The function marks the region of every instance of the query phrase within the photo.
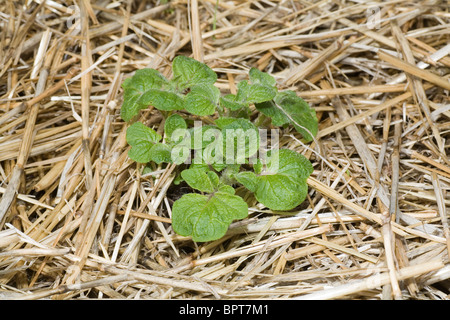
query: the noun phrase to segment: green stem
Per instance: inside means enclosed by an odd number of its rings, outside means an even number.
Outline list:
[[[267,116],[261,113],[259,113],[258,117],[255,121],[255,126],[259,128],[263,126],[263,124],[267,118]]]

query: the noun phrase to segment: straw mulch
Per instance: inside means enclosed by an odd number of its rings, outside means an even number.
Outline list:
[[[450,283],[448,210],[450,181],[449,140],[450,9],[446,0],[337,1],[215,1],[109,1],[105,0],[19,1],[5,0],[0,3],[0,284],[0,298],[13,299],[333,299],[449,299]],[[122,95],[121,82],[140,68],[155,68],[169,76],[172,58],[185,54],[207,63],[218,73],[220,89],[225,93],[235,90],[237,81],[245,78],[250,67],[256,67],[275,76],[280,90],[293,89],[316,109],[321,124],[316,141],[307,146],[293,129],[284,129],[280,145],[302,153],[312,161],[315,171],[309,179],[308,200],[291,213],[275,214],[255,203],[249,208],[249,218],[232,224],[225,238],[209,243],[195,243],[172,232],[170,205],[187,190],[171,184],[177,169],[171,165],[153,166],[153,172],[143,175],[142,169],[127,157],[126,125],[119,117]],[[151,107],[141,113],[154,129],[161,130],[162,116]]]

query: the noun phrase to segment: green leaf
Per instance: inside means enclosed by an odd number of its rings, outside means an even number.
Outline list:
[[[204,171],[204,172],[208,172],[210,169],[208,165],[204,163],[198,163],[200,164],[192,163],[189,167],[189,169],[196,169]]]
[[[140,93],[137,91],[128,91],[130,92],[125,92],[123,98],[124,100],[121,109],[120,113],[121,117],[124,121],[130,121],[134,116],[138,115],[139,111],[145,107],[138,103],[137,102],[140,97]]]
[[[226,193],[233,195],[235,194],[235,189],[231,186],[226,184],[222,184],[218,187],[218,191]]]
[[[247,107],[252,103],[259,103],[271,100],[275,97],[277,92],[276,81],[273,77],[266,73],[262,72],[255,68],[251,68],[249,72],[250,83],[247,81],[242,81],[238,83],[238,91],[236,95],[232,94],[228,94],[220,98],[220,105],[224,108],[234,111]]]
[[[220,92],[218,88],[213,85],[209,84],[199,85],[192,87],[190,92],[186,95],[185,100],[185,109],[189,112],[196,115],[203,116],[211,115],[215,113],[216,107],[220,96]]]
[[[258,201],[267,207],[273,210],[283,211],[290,210],[302,203],[306,197],[308,188],[306,183],[294,183],[289,177],[282,175],[269,175],[267,176],[259,177],[258,182],[259,183],[255,192],[255,196]]]
[[[228,94],[221,97],[220,96],[219,102],[222,107],[222,108],[226,108],[232,111],[235,111],[247,106],[248,108],[248,103],[240,103],[236,101],[236,95],[232,94]]]
[[[152,129],[139,122],[136,122],[127,128],[126,140],[131,147],[132,147],[128,153],[128,156],[133,160],[140,163],[146,163],[151,160],[151,156],[150,151],[154,144],[161,140],[161,136]]]
[[[177,94],[172,92],[154,89],[150,89],[142,94],[140,98],[138,99],[136,103],[142,105],[144,108],[152,104],[157,109],[165,111],[180,110],[184,109],[184,102],[182,97]]]
[[[222,144],[218,139],[210,144],[206,147],[207,148],[195,150],[195,154],[194,159],[192,165],[198,165],[207,167],[212,166],[216,171],[220,171],[226,167],[226,164],[224,164],[222,152]]]
[[[266,102],[255,104],[256,109],[266,116],[271,118],[272,124],[277,127],[279,127],[285,124],[290,123],[291,123],[291,120],[287,117],[286,113],[281,110],[276,105],[274,101],[266,101]],[[279,92],[278,95],[280,94]]]
[[[231,119],[224,119],[223,122],[228,122],[222,128],[224,146],[223,153],[225,156],[225,163],[230,164],[241,164],[245,163],[245,160],[255,155],[259,147],[259,132],[256,126],[249,120],[240,118],[236,118],[233,122]]]
[[[238,86],[238,93],[237,91],[236,101],[240,103],[260,103],[271,100],[276,96],[277,92],[276,87],[272,87],[258,83],[254,84],[250,84],[245,80],[238,83],[237,88]]]
[[[223,160],[222,149],[222,145],[221,140],[215,140],[205,148],[201,150],[195,150],[195,157],[193,163],[194,164],[205,166],[209,168],[211,167],[218,172],[222,171],[227,165]]]
[[[171,155],[171,162],[177,165],[180,165],[184,163],[188,163],[189,156],[189,152],[187,151],[185,152],[184,150],[189,150],[186,148],[179,147],[177,148],[172,148]]]
[[[263,168],[263,162],[258,158],[256,162],[257,163],[253,163],[253,169],[256,174],[260,174]]]
[[[220,163],[214,162],[216,163],[212,163],[212,165],[213,169],[219,172],[225,169],[228,165],[224,163]]]
[[[171,135],[172,142],[171,147],[172,148],[171,153],[171,157],[172,163],[179,164],[185,163],[186,161],[190,159],[191,155],[191,147],[192,149],[190,130],[186,130],[181,128],[179,129],[175,129]]]
[[[210,193],[214,192],[218,185],[219,181],[218,175],[211,171],[206,172],[202,169],[186,169],[181,172],[181,176],[190,187],[200,191]]]
[[[130,89],[137,90],[143,92],[147,91],[150,89],[159,89],[168,84],[168,80],[159,72],[157,70],[148,68],[137,70],[133,76],[129,78],[125,79],[121,87],[126,90]]]
[[[121,116],[123,120],[128,121],[138,114],[140,110],[145,108],[149,105],[144,103],[140,99],[143,94],[151,90],[158,90],[167,87],[169,84],[168,80],[155,69],[145,69],[137,70],[134,76],[128,78],[122,83],[122,87],[124,90],[124,100],[121,109]]]
[[[156,143],[151,147],[150,152],[150,159],[156,163],[159,164],[163,162],[170,163],[172,162],[171,155],[171,148],[166,144],[160,143]]]
[[[268,154],[269,158],[265,168],[260,175],[281,174],[286,175],[293,179],[306,180],[314,170],[311,163],[306,157],[299,153],[289,149],[281,149],[272,151]]]
[[[177,234],[184,236],[192,236],[193,241],[200,242],[213,241],[224,236],[230,224],[234,220],[246,218],[248,214],[248,206],[241,197],[225,192],[218,191],[214,195],[208,196],[197,194],[185,194],[173,204],[172,213],[172,227]]]
[[[302,98],[298,97],[294,91],[287,91],[279,92],[273,101],[269,101],[261,103],[255,105],[258,110],[265,115],[271,117],[273,126],[281,126],[285,124],[291,124],[300,133],[306,141],[311,141],[318,131],[318,120],[314,109],[309,106]]]
[[[214,84],[217,79],[217,74],[211,69],[206,65],[194,59],[184,56],[178,56],[174,58],[172,66],[173,70],[174,80],[177,84],[179,90],[184,90],[191,87],[198,85],[203,85]]]
[[[231,185],[236,183],[235,175],[240,172],[239,171],[241,166],[240,164],[230,164],[232,165],[227,165],[221,173],[221,175],[220,180],[222,184],[226,184]]]
[[[127,142],[131,145],[145,141],[155,143],[161,140],[162,137],[152,129],[146,126],[142,123],[140,122],[136,122],[131,125],[127,128],[126,139]]]
[[[177,114],[173,114],[170,116],[165,120],[164,129],[165,134],[168,140],[172,142],[176,142],[180,140],[180,138],[181,138],[179,134],[176,136],[172,136],[175,131],[179,129],[183,130],[187,129],[187,125],[186,122],[183,117]]]
[[[231,124],[237,120],[237,118],[231,117],[220,117],[215,120],[216,125],[221,129],[222,129]]]
[[[291,210],[303,202],[306,197],[308,189],[306,181],[309,176],[313,171],[313,167],[307,158],[297,152],[287,149],[281,149],[271,153],[266,167],[259,176],[256,177],[256,181],[250,174],[244,174],[240,173],[236,178],[246,187],[250,190],[254,190],[256,199],[265,206],[273,210]]]
[[[215,189],[216,188],[217,188],[219,184],[219,177],[216,173],[212,171],[208,171],[207,174],[208,178],[211,182]]]
[[[191,148],[195,150],[207,148],[206,147],[215,141],[217,137],[221,136],[221,131],[217,127],[213,125],[204,125],[200,126],[196,126],[188,129],[190,140],[191,138]]]
[[[244,171],[235,175],[236,180],[249,190],[253,192],[255,192],[257,187],[258,179],[258,178],[255,173],[248,171]]]
[[[249,77],[250,81],[254,84],[259,84],[270,87],[274,87],[276,86],[276,82],[275,78],[268,74],[259,70],[260,69],[255,68],[251,68],[249,72]]]
[[[205,172],[209,172],[210,170],[211,165],[213,169],[218,172],[222,171],[223,169],[229,167],[226,165],[222,165],[209,162],[207,160],[203,159],[204,161],[197,163],[192,163],[189,168],[190,169],[197,169],[201,170]],[[219,184],[223,183],[222,182],[223,173],[221,176],[219,180]],[[209,178],[213,181],[215,181],[215,179]]]

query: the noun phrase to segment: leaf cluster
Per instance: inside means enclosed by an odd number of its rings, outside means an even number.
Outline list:
[[[257,157],[261,145],[260,126],[250,119],[250,109],[252,105],[265,117],[270,118],[273,127],[292,126],[300,133],[306,142],[311,141],[317,133],[318,127],[315,111],[292,91],[278,91],[274,77],[255,68],[249,69],[249,79],[238,82],[236,94],[222,94],[215,84],[218,75],[206,65],[188,57],[178,56],[173,60],[172,69],[173,76],[170,80],[154,69],[141,69],[123,82],[124,99],[121,111],[121,118],[131,124],[127,129],[126,139],[131,148],[128,154],[129,158],[140,163],[175,163],[180,167],[177,183],[183,181],[191,187],[194,192],[184,195],[174,202],[172,210],[172,224],[174,231],[183,236],[191,236],[194,241],[211,241],[222,237],[233,220],[242,219],[248,216],[248,205],[241,196],[236,194],[236,187],[242,186],[255,197],[258,202],[273,210],[286,211],[293,209],[305,200],[307,192],[306,180],[313,171],[311,163],[303,155],[288,149],[275,149]],[[163,136],[144,124],[136,121],[141,110],[151,106],[160,110],[165,119]],[[200,118],[207,121],[208,125],[200,125],[194,120]]]

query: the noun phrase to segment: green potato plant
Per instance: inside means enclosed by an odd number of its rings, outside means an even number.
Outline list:
[[[292,91],[278,91],[275,78],[255,68],[249,69],[249,80],[238,82],[236,94],[222,94],[215,84],[218,75],[206,65],[186,56],[177,56],[172,63],[172,78],[168,79],[154,69],[141,69],[123,82],[124,100],[121,109],[121,118],[129,124],[125,138],[131,147],[128,154],[129,158],[139,163],[174,163],[180,166],[180,174],[176,179],[177,183],[184,180],[193,190],[174,202],[172,210],[172,226],[175,232],[183,236],[191,236],[194,241],[203,242],[219,239],[225,234],[231,222],[248,217],[248,206],[242,197],[235,193],[235,187],[242,186],[253,193],[257,201],[273,211],[290,211],[305,200],[308,188],[306,181],[313,170],[311,163],[303,155],[288,149],[273,149],[267,151],[267,135],[263,137],[265,127],[259,124],[267,121],[252,121],[250,115],[252,105],[258,110],[262,119],[270,118],[272,127],[293,126],[302,136],[305,142],[312,141],[318,130],[318,121],[314,109]],[[164,137],[151,128],[136,120],[141,110],[153,106],[165,116]],[[201,118],[204,122],[194,121]]]

